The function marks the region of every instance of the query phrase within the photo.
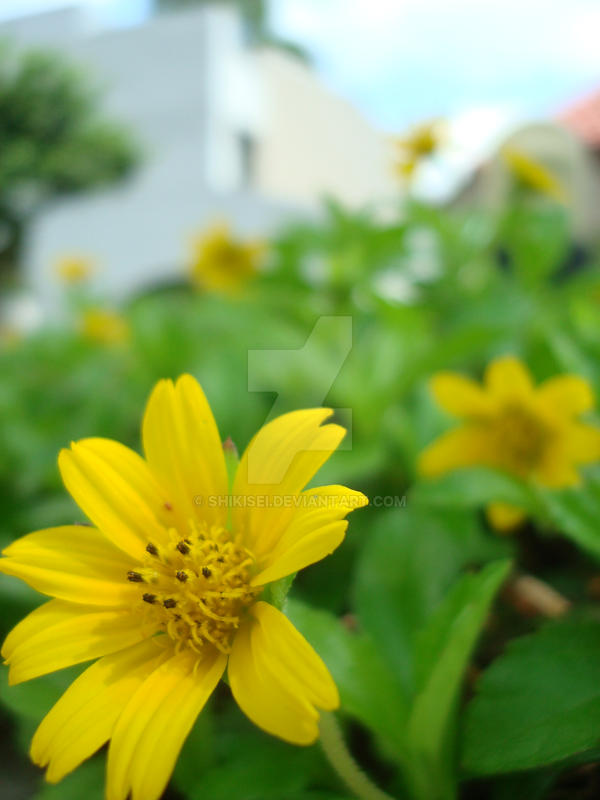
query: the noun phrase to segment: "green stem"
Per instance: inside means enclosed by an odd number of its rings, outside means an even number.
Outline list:
[[[344,741],[340,726],[334,714],[322,712],[320,723],[320,739],[322,747],[327,758],[333,768],[348,788],[358,800],[395,800],[391,796],[380,790],[360,768],[349,751]]]

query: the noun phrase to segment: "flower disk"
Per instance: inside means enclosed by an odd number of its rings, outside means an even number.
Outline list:
[[[224,654],[230,654],[232,636],[239,626],[244,610],[253,603],[260,590],[250,587],[251,571],[254,559],[250,551],[232,540],[228,531],[217,526],[193,525],[193,529],[184,540],[172,529],[170,543],[163,547],[150,543],[146,547],[145,567],[127,572],[128,581],[140,584],[141,601],[149,607],[150,624],[157,621],[159,625],[176,643],[177,651],[186,646],[199,653],[206,644],[213,645]]]
[[[517,404],[508,403],[498,414],[495,424],[495,434],[497,438],[497,448],[498,458],[504,465],[506,469],[518,474],[526,474],[542,461],[547,448],[551,447],[554,436],[553,430],[540,418],[527,409]]]

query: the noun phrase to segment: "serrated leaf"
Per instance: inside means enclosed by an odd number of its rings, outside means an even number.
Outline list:
[[[552,764],[596,747],[600,739],[600,684],[598,669],[600,662],[600,624],[594,620],[548,624],[534,635],[523,637],[511,643],[504,654],[491,665],[480,680],[476,697],[468,707],[463,745],[463,765],[470,774],[486,775],[531,769]]]

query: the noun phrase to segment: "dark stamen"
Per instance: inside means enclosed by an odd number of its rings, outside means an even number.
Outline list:
[[[150,543],[146,546],[146,551],[150,554],[154,556],[158,556],[158,549],[154,544]]]
[[[144,579],[140,573],[135,571],[128,571],[127,575],[127,579],[132,582],[144,582]]]
[[[176,572],[176,577],[179,581],[184,582],[188,580],[188,576],[186,572],[181,570]]]
[[[210,569],[207,567],[203,567],[202,570],[202,575],[206,578],[207,578],[211,577],[212,573]]]
[[[189,547],[185,542],[186,541],[181,541],[177,544],[176,548],[178,551],[184,555],[186,555],[190,552],[190,548]]]
[[[163,606],[168,609],[174,608],[176,605],[176,600],[172,598],[168,598],[163,601]]]
[[[151,604],[155,603],[156,599],[156,595],[148,593],[144,593],[146,594],[143,594],[143,601],[148,603]]]

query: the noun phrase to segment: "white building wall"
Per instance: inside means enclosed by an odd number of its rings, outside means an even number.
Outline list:
[[[52,263],[61,253],[79,251],[93,255],[102,264],[101,288],[123,295],[150,280],[171,276],[184,259],[189,235],[219,217],[227,216],[241,233],[265,234],[293,215],[318,212],[320,196],[328,193],[351,205],[367,204],[394,190],[384,140],[352,107],[322,87],[316,75],[290,55],[270,50],[252,51],[244,47],[241,21],[234,9],[222,5],[157,16],[141,26],[93,32],[89,16],[72,9],[20,20],[0,27],[0,34],[12,34],[20,46],[48,44],[84,66],[106,92],[106,111],[130,126],[140,142],[146,159],[133,179],[119,186],[56,202],[33,225],[26,260],[29,282],[51,305],[59,294],[52,277]],[[245,163],[242,136],[250,147],[251,164]]]
[[[265,97],[266,117],[258,164],[258,184],[262,192],[276,198],[290,197],[308,207],[313,207],[325,195],[332,195],[351,206],[370,204],[398,193],[398,183],[392,175],[392,147],[383,134],[373,128],[353,106],[329,90],[320,82],[316,73],[301,62],[279,51],[266,49],[257,55],[260,80]]]

